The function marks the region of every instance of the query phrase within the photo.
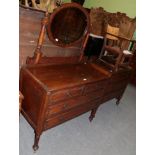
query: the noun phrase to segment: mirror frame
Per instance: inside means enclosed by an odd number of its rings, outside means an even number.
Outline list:
[[[58,8],[50,15],[49,20],[47,26],[47,33],[50,41],[52,41],[55,45],[63,47],[69,47],[81,41],[83,37],[84,38],[89,32],[90,26],[90,21],[89,14],[85,8],[84,8],[80,5],[76,3],[66,3],[64,4],[60,7]],[[60,43],[56,41],[55,40],[53,36],[53,33],[51,31],[51,25],[55,17],[61,10],[65,9],[68,8],[74,8],[78,9],[83,12],[86,17],[87,26],[86,27],[83,34],[80,38],[75,41],[71,42],[72,43],[66,44]]]

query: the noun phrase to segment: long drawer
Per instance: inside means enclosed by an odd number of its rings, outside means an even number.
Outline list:
[[[48,105],[48,109],[46,114],[46,118],[48,118],[52,117],[52,116],[57,114],[71,109],[80,105],[88,104],[89,102],[103,98],[101,97],[104,96],[104,91],[106,90],[102,89],[97,90],[99,91],[95,91],[88,93],[87,93],[81,96],[78,96],[71,98],[58,102],[55,104],[50,104]]]
[[[92,92],[96,91],[100,89],[104,89],[106,87],[107,81],[108,80],[103,80],[105,81],[94,82],[96,83],[87,84],[79,86],[77,86],[73,88],[69,88],[64,90],[60,90],[55,92],[52,92],[52,96],[51,94],[49,101],[50,99],[49,104],[54,104],[58,102],[63,101],[67,99],[72,98],[78,96],[85,95]]]
[[[44,126],[44,130],[46,130],[57,125],[62,123],[66,121],[76,117],[84,113],[89,111],[94,108],[99,106],[101,102],[101,99],[97,99],[92,101],[91,101],[86,104],[80,105],[75,108],[73,108],[66,112],[63,112],[59,114],[54,116],[55,117],[51,117],[47,119],[46,120]]]
[[[52,93],[51,97],[50,95],[50,100],[49,104],[54,104],[60,101],[62,101],[73,97],[82,95],[83,94],[84,86],[78,86],[78,87],[67,89],[59,91],[53,92]]]

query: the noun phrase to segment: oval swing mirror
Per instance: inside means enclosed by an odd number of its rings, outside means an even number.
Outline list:
[[[89,27],[89,16],[87,12],[83,7],[78,4],[74,3],[67,3],[69,4],[64,4],[59,8],[58,8],[53,12],[49,18],[49,21],[47,26],[47,30],[49,38],[49,39],[57,45],[63,47],[70,46],[80,41],[88,31]]]

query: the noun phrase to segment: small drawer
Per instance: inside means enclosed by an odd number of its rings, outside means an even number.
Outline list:
[[[50,97],[50,103],[53,103],[68,99],[76,96],[82,95],[83,90],[83,86],[80,87],[70,88],[66,90],[62,90],[52,93],[52,95]]]
[[[130,74],[128,74],[125,72],[126,73],[122,72],[124,73],[118,73],[114,75],[113,74],[110,80],[111,82],[116,83],[120,83],[120,82],[129,80],[130,76]]]
[[[109,84],[106,90],[106,94],[114,91],[118,91],[126,88],[126,87],[128,83],[128,81],[124,81],[117,83],[112,83],[114,82],[109,83]]]
[[[85,94],[95,91],[100,89],[104,89],[106,85],[107,81],[100,81],[102,82],[98,82],[93,84],[89,84],[85,86],[84,93]]]
[[[47,118],[52,116],[53,115],[57,114],[61,112],[63,112],[72,108],[80,104],[80,103],[77,99],[77,101],[74,99],[68,99],[70,100],[63,101],[53,105],[48,108]]]
[[[98,90],[91,92],[83,94],[90,100],[94,100],[102,97],[103,95],[104,97],[105,89],[98,89]]]
[[[64,91],[60,91],[53,93],[52,94],[50,97],[50,101],[53,102],[55,102],[67,99],[71,97],[68,90],[62,90]]]
[[[69,89],[69,93],[71,97],[72,96],[73,97],[82,95],[84,87],[85,86],[80,86],[82,87],[77,87]]]
[[[103,101],[101,102],[105,102],[114,98],[116,98],[122,95],[123,91],[124,90],[120,90],[118,91],[114,91],[110,93],[106,94],[105,95],[101,100]]]

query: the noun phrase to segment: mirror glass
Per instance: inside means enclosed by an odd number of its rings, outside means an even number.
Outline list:
[[[66,46],[71,45],[71,44],[76,42],[82,38],[84,34],[88,25],[87,20],[88,22],[87,18],[88,18],[86,13],[85,12],[82,7],[77,4],[78,7],[70,5],[67,6],[69,7],[63,7],[58,10],[52,15],[51,14],[50,20],[48,26],[48,31],[49,39],[59,46]],[[82,10],[80,9],[82,8]]]

